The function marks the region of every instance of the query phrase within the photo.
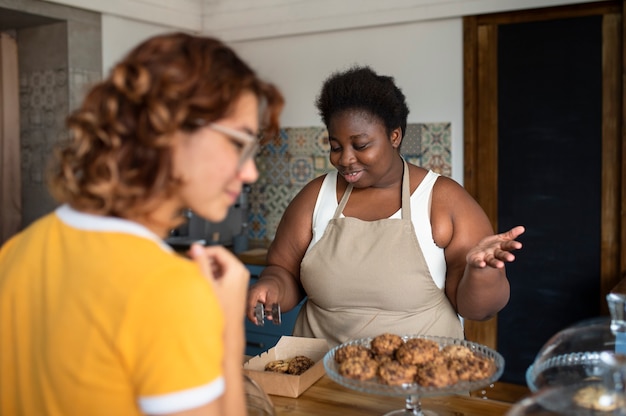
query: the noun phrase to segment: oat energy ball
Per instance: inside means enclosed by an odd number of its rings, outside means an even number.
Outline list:
[[[457,383],[459,379],[456,373],[448,368],[447,364],[440,362],[430,362],[417,367],[417,371],[416,380],[418,384],[428,387],[443,387],[452,385]]]
[[[457,360],[461,361],[474,359],[474,354],[468,347],[461,345],[447,345],[442,348],[441,352],[445,359],[450,360]]]
[[[420,335],[406,339],[401,336],[388,333],[384,333],[371,339],[370,349],[363,345],[341,345],[335,352],[334,358],[341,376],[358,380],[371,380],[391,386],[403,386],[407,384],[416,384],[422,387],[440,389],[464,382],[470,382],[486,379],[493,375],[496,370],[495,361],[491,358],[484,356],[470,345],[462,345],[462,340],[455,340],[448,345]]]
[[[341,363],[338,370],[341,375],[348,378],[359,380],[368,380],[374,378],[377,374],[378,364],[373,358],[351,357]]]
[[[390,360],[379,365],[378,374],[382,382],[389,385],[400,385],[414,383],[417,372],[417,366],[402,364],[397,361]]]
[[[495,371],[495,367],[493,361],[487,358],[475,356],[473,358],[461,360],[452,360],[448,361],[448,367],[457,374],[460,381],[471,381],[480,380],[489,377]]]
[[[289,374],[295,375],[299,375],[303,373],[314,365],[316,363],[308,357],[300,355],[295,357],[289,361],[287,372]]]
[[[387,333],[384,333],[373,338],[371,342],[371,349],[375,355],[386,355],[390,356],[394,355],[397,349],[404,344],[403,340],[399,335]]]
[[[355,357],[367,358],[371,358],[373,354],[370,349],[362,345],[345,345],[345,346],[338,348],[335,353],[335,360],[338,364],[344,361],[348,358]]]
[[[438,342],[426,339],[414,338],[406,341],[396,352],[396,359],[403,364],[419,365],[434,361],[440,354]]]
[[[265,365],[265,366],[264,370],[266,371],[282,373],[286,373],[288,369],[290,360],[274,360],[269,362]]]

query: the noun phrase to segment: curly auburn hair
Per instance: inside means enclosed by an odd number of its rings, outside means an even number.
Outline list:
[[[378,75],[369,66],[355,66],[343,72],[336,72],[330,75],[324,82],[320,93],[315,103],[324,124],[328,127],[332,116],[347,110],[361,110],[379,118],[385,126],[388,137],[395,128],[401,128],[403,138],[405,134],[409,109],[406,103],[405,97],[400,88],[395,85],[393,77]]]
[[[253,70],[220,40],[181,33],[172,33],[151,38],[139,45],[114,67],[107,78],[93,87],[80,107],[67,118],[67,126],[70,132],[70,141],[56,151],[56,162],[50,171],[49,186],[52,194],[60,203],[68,203],[74,208],[98,214],[120,217],[148,215],[156,204],[173,194],[181,182],[172,172],[172,137],[179,131],[192,132],[201,125],[227,116],[236,100],[245,92],[252,92],[260,101],[260,123],[265,137],[277,134],[279,129],[278,118],[283,105],[283,97],[276,87],[259,79]]]

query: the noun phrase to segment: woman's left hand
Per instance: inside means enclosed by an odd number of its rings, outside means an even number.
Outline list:
[[[467,265],[471,267],[480,268],[490,267],[497,268],[503,268],[506,262],[511,262],[515,260],[515,256],[510,252],[522,248],[522,243],[516,240],[526,229],[522,226],[517,226],[503,233],[483,238],[476,246],[469,251],[466,257]]]

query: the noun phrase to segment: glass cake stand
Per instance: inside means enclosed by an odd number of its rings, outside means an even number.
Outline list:
[[[387,413],[383,416],[399,416],[403,415],[426,416],[437,416],[436,412],[430,410],[422,409],[420,397],[467,392],[489,385],[499,379],[504,369],[504,359],[499,353],[483,345],[464,340],[452,338],[420,335],[406,335],[402,337],[405,341],[412,338],[420,338],[436,341],[442,348],[448,345],[459,345],[468,347],[474,354],[491,359],[494,363],[496,369],[491,376],[484,379],[472,381],[463,381],[444,387],[425,387],[416,383],[406,384],[399,386],[391,386],[374,379],[364,381],[347,378],[341,375],[338,370],[338,365],[335,359],[335,354],[338,349],[347,345],[361,345],[369,348],[372,337],[353,340],[332,348],[324,357],[323,362],[327,374],[332,380],[345,387],[365,393],[391,396],[406,397],[405,408]]]

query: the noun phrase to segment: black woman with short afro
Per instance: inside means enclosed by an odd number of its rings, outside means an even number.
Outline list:
[[[256,284],[249,291],[248,310],[252,311],[257,302],[269,305],[276,303],[286,312],[305,300],[299,312],[293,332],[295,336],[324,338],[332,347],[357,338],[374,338],[382,334],[400,335],[417,334],[462,339],[465,335],[460,317],[475,320],[489,319],[507,304],[511,292],[504,265],[514,260],[513,251],[522,247],[516,239],[525,230],[520,226],[495,236],[488,218],[480,206],[458,183],[447,177],[405,161],[399,150],[405,135],[409,110],[404,95],[391,76],[380,75],[368,66],[357,66],[330,75],[323,84],[315,104],[328,131],[329,160],[335,169],[309,182],[290,203],[282,218],[267,255],[267,265]],[[254,316],[250,311],[247,316],[254,321]]]

